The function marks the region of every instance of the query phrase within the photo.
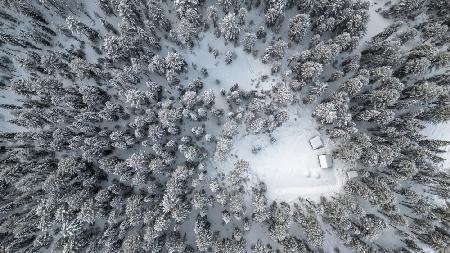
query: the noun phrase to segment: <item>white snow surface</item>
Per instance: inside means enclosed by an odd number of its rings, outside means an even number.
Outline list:
[[[7,121],[14,119],[13,115],[11,115],[11,111],[7,109],[3,108],[0,108],[0,133],[3,132],[17,132],[26,131],[26,128],[18,126]],[[18,105],[22,105],[20,101],[18,101],[19,97],[19,96],[9,90],[1,90],[0,93],[0,104]]]
[[[422,135],[423,134],[429,138],[439,140],[443,140],[450,141],[450,121],[445,123],[434,124],[430,124],[422,131]],[[444,168],[450,168],[450,146],[443,147],[443,148],[446,152],[441,154],[442,158],[446,159],[442,164],[443,169]]]
[[[344,174],[345,166],[341,161],[335,161],[333,168],[321,169],[318,160],[318,154],[332,154],[332,145],[329,139],[317,130],[318,125],[311,115],[312,107],[304,105],[294,105],[287,110],[290,116],[288,121],[274,131],[272,135],[277,141],[271,144],[270,137],[266,134],[253,135],[255,134],[240,135],[235,139],[230,158],[217,166],[221,170],[228,170],[236,160],[241,159],[248,161],[250,166],[251,176],[251,184],[261,181],[267,185],[267,196],[270,201],[274,200],[290,202],[296,201],[300,197],[319,200],[321,196],[330,195],[339,191],[345,180]],[[313,150],[309,143],[309,139],[317,135],[321,135],[325,145],[322,149]],[[254,147],[262,147],[261,151],[255,154],[251,152]]]
[[[370,41],[371,38],[375,36],[379,33],[381,32],[387,27],[393,23],[393,20],[388,19],[383,17],[377,10],[383,6],[389,0],[385,0],[377,1],[372,0],[370,1],[369,12],[369,20],[365,36],[361,40],[365,42]]]
[[[289,120],[271,134],[278,141],[271,143],[270,136],[263,134],[258,135],[248,134],[241,134],[235,138],[232,151],[229,159],[223,163],[215,162],[217,167],[225,173],[232,168],[234,162],[239,159],[249,161],[251,174],[250,186],[261,180],[267,187],[267,196],[270,201],[274,200],[279,201],[294,202],[300,197],[318,201],[321,196],[329,196],[340,191],[347,177],[346,172],[351,167],[339,160],[333,160],[333,168],[321,169],[319,164],[318,155],[323,154],[332,154],[333,145],[326,135],[318,130],[319,125],[311,116],[313,106],[297,105],[289,109]],[[256,88],[252,85],[262,74],[271,73],[268,65],[262,64],[260,60],[242,51],[240,47],[235,48],[230,44],[225,46],[222,40],[216,38],[211,34],[205,34],[198,46],[204,50],[195,50],[199,53],[193,57],[202,57],[202,63],[208,70],[210,83],[218,76],[223,82],[218,86],[228,88],[235,83],[239,83],[240,87],[246,89]],[[374,36],[391,24],[392,20],[386,19],[376,10],[385,4],[387,0],[370,1],[369,13],[370,17],[366,34],[362,39],[360,44],[361,48]],[[223,55],[219,55],[216,60],[207,50],[209,44],[214,48],[218,48],[221,53],[227,50],[234,50],[238,56],[231,65],[223,65]],[[309,140],[316,135],[320,135],[325,144],[323,148],[313,150],[310,145]],[[252,148],[261,147],[261,151],[256,154],[252,153]],[[271,87],[264,82],[259,89],[268,89]],[[212,84],[209,88],[216,86]]]
[[[208,73],[207,77],[202,77],[202,81],[204,82],[205,88],[213,90],[216,96],[216,107],[224,109],[228,107],[224,97],[220,96],[221,89],[229,90],[233,85],[238,84],[240,89],[248,91],[251,90],[270,90],[273,84],[280,80],[279,76],[271,76],[271,65],[262,63],[259,55],[256,57],[244,51],[242,47],[235,47],[233,43],[225,43],[222,37],[218,38],[209,32],[199,34],[199,40],[190,51],[179,50],[189,65],[189,70],[186,82],[202,76],[200,72],[201,68],[206,68]],[[233,52],[234,56],[230,64],[225,64],[225,55],[227,51]],[[218,50],[219,54],[216,58],[211,51],[209,53],[209,47]],[[265,75],[270,76],[267,80],[263,81],[260,79]],[[197,69],[192,68],[194,63]]]
[[[229,43],[225,44],[223,39],[215,37],[212,33],[202,33],[199,42],[191,53],[186,55],[188,61],[198,64],[198,68],[205,67],[208,71],[208,76],[203,80],[209,83],[208,88],[220,91],[220,88],[224,88],[227,90],[232,87],[235,83],[239,84],[240,88],[247,90],[256,89],[260,88],[266,90],[271,89],[271,82],[265,82],[257,86],[258,81],[263,74],[270,75],[270,65],[262,63],[260,57],[257,58],[246,52],[244,52],[242,47],[234,47],[233,43]],[[234,52],[234,57],[231,64],[225,64],[225,53],[228,51]],[[208,51],[208,46],[219,51],[219,55],[216,57]],[[220,80],[220,85],[215,84],[216,79]]]

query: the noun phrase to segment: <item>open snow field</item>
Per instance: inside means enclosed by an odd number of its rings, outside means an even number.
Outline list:
[[[342,161],[334,160],[333,168],[321,170],[318,159],[318,154],[332,154],[332,144],[325,134],[321,134],[318,130],[318,125],[311,115],[313,107],[306,105],[289,108],[289,121],[274,131],[272,135],[276,141],[272,144],[269,136],[265,134],[257,135],[248,135],[242,134],[236,137],[230,159],[217,167],[227,170],[238,158],[249,162],[253,178],[251,181],[263,181],[267,187],[267,196],[269,200],[276,200],[292,202],[301,197],[317,200],[322,196],[328,196],[339,191],[346,181],[345,171],[349,168]],[[241,52],[241,47],[233,48],[232,45],[223,46],[223,42],[213,43],[217,40],[213,35],[209,34],[199,42],[201,48],[207,49],[208,43],[214,47],[220,47],[220,51],[225,51],[224,47],[229,47],[240,56],[224,68],[223,58],[221,54],[216,60],[207,50],[196,50],[200,54],[196,56],[206,60],[204,65],[208,68],[210,82],[219,75],[223,82],[222,86],[229,87],[235,83],[239,83],[242,88],[252,88],[252,84],[262,75],[270,73],[269,65],[264,64],[258,59],[254,59],[251,55]],[[368,27],[368,32],[361,41],[361,46],[392,23],[392,21],[382,17],[376,10],[387,1],[371,1],[369,10],[370,16]],[[319,134],[326,145],[322,149],[312,150],[308,140]],[[261,89],[270,89],[269,82],[261,85]],[[255,155],[251,150],[259,147],[263,148]]]
[[[226,168],[239,158],[249,162],[251,171],[254,177],[251,182],[256,180],[264,182],[267,187],[267,196],[269,200],[278,200],[291,202],[296,200],[300,197],[307,197],[317,201],[322,196],[338,191],[344,182],[343,171],[344,167],[341,162],[335,160],[333,168],[321,169],[319,164],[318,157],[319,154],[331,154],[331,145],[325,136],[320,134],[317,128],[317,123],[311,116],[312,108],[305,105],[301,107],[292,106],[289,110],[290,117],[288,121],[273,132],[272,137],[277,140],[271,144],[270,136],[265,134],[255,135],[238,135],[235,140],[233,148],[231,152],[232,157],[221,166],[219,168]],[[309,139],[319,134],[326,145],[322,148],[313,151],[309,143]],[[258,153],[254,154],[251,150],[258,147],[262,148]]]
[[[270,64],[262,64],[260,57],[257,58],[246,52],[244,52],[242,47],[234,47],[232,43],[225,45],[223,39],[215,37],[212,33],[202,33],[200,38],[199,45],[195,47],[191,54],[187,54],[187,61],[198,64],[198,71],[202,67],[206,68],[208,72],[208,76],[203,80],[207,83],[207,87],[216,90],[224,89],[228,90],[237,82],[242,89],[247,90],[258,88],[264,89],[266,90],[271,88],[271,82],[262,82],[258,85],[260,77],[263,75],[271,75]],[[225,62],[225,51],[229,51],[233,52],[234,56],[232,63],[227,65]],[[219,55],[216,57],[207,49],[210,47],[219,51]],[[216,83],[216,80],[220,80],[220,84]]]
[[[191,80],[203,75],[200,72],[201,68],[205,68],[208,72],[208,76],[202,78],[206,88],[213,90],[216,96],[216,106],[223,109],[227,108],[227,103],[220,94],[221,89],[229,90],[233,85],[238,84],[241,90],[250,90],[254,89],[261,90],[269,90],[275,82],[280,80],[279,76],[271,76],[271,64],[262,64],[260,56],[256,57],[244,51],[242,47],[234,47],[233,43],[225,43],[223,38],[218,38],[210,33],[202,33],[198,42],[191,51],[185,52],[181,52],[188,63],[190,68],[188,74],[187,80]],[[233,52],[234,57],[230,64],[225,64],[225,53],[228,51]],[[220,53],[215,57],[209,49],[217,50]],[[268,80],[261,80],[264,75],[269,76]],[[192,69],[194,63],[197,69]]]
[[[293,107],[289,109],[290,120],[271,134],[277,141],[272,144],[270,135],[264,134],[255,135],[242,133],[235,138],[231,155],[225,162],[217,164],[218,169],[225,172],[231,169],[236,160],[241,159],[249,161],[251,176],[250,186],[262,181],[267,185],[267,197],[271,200],[278,200],[291,202],[297,200],[299,196],[318,200],[320,196],[337,192],[343,184],[344,179],[340,172],[343,168],[342,163],[335,161],[334,167],[329,169],[321,169],[319,165],[318,154],[331,154],[331,147],[325,136],[321,135],[326,144],[323,148],[314,151],[309,144],[310,138],[320,134],[315,121],[311,116],[312,106],[303,105]],[[222,88],[227,90],[237,83],[241,89],[246,90],[257,89],[268,90],[279,78],[270,75],[270,64],[263,64],[259,58],[243,51],[242,47],[234,47],[232,43],[225,44],[222,38],[216,38],[212,33],[202,33],[199,43],[191,53],[184,54],[189,63],[197,64],[197,71],[190,71],[189,73],[199,72],[200,68],[205,67],[209,75],[203,79],[206,87],[214,90],[218,98],[217,103],[220,107],[225,107],[226,103],[221,98],[219,93]],[[225,52],[229,50],[235,54],[232,64],[224,63]],[[219,54],[216,58],[208,48],[219,50]],[[266,81],[261,81],[262,75],[272,76]],[[259,147],[263,149],[256,154],[251,151]],[[220,79],[220,83],[215,81]]]
[[[289,108],[289,121],[284,124],[273,132],[272,136],[276,141],[272,143],[270,135],[264,134],[257,135],[249,134],[241,134],[235,137],[233,148],[227,161],[217,164],[218,169],[225,172],[230,169],[236,160],[241,159],[248,161],[250,165],[251,176],[250,185],[260,181],[264,182],[267,187],[267,196],[269,200],[274,200],[291,202],[295,201],[300,197],[318,200],[322,196],[328,196],[339,191],[344,184],[346,179],[345,171],[349,169],[342,161],[334,160],[333,168],[321,169],[318,160],[318,154],[331,154],[333,147],[331,142],[324,133],[319,133],[317,121],[311,117],[312,105],[299,105]],[[207,87],[214,89],[218,93],[222,87],[227,89],[237,82],[242,89],[270,89],[273,81],[263,82],[256,86],[261,76],[265,74],[270,75],[270,65],[264,64],[258,59],[243,51],[241,47],[234,48],[232,44],[224,45],[223,40],[218,38],[211,34],[202,34],[203,38],[199,42],[199,49],[186,57],[191,61],[196,62],[201,59],[202,67],[208,68]],[[386,1],[371,1],[369,9],[370,17],[367,33],[361,41],[361,47],[373,37],[391,24],[392,20],[385,19],[376,10],[381,7]],[[223,52],[227,50],[234,51],[237,56],[229,66],[224,63],[224,53],[215,58],[208,50],[209,46]],[[325,144],[324,148],[313,150],[308,141],[316,135],[320,135]],[[258,147],[262,148],[258,153],[254,154],[251,150]],[[222,80],[220,84],[215,83],[216,79]]]

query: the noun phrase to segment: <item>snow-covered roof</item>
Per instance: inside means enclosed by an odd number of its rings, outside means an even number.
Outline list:
[[[318,156],[320,166],[322,169],[331,168],[332,168],[333,164],[333,160],[331,156],[327,154],[323,154]]]
[[[312,138],[311,137],[310,141],[309,141],[312,148],[313,149],[315,150],[323,147],[324,145],[322,140],[320,136],[316,136]]]
[[[349,179],[354,178],[358,176],[358,172],[356,171],[347,171],[347,175]]]

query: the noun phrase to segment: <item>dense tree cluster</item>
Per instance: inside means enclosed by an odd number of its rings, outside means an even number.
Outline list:
[[[449,30],[450,4],[444,0],[415,1],[401,0],[382,6],[381,14],[395,21],[366,43],[361,43],[369,18],[369,2],[362,0],[285,1],[281,0],[242,1],[232,0],[205,1],[193,0],[159,1],[150,0],[42,1],[0,1],[0,94],[11,94],[12,98],[1,102],[0,109],[12,116],[8,123],[15,126],[12,131],[0,132],[0,252],[323,252],[327,240],[338,239],[336,244],[354,252],[423,252],[427,248],[446,253],[450,247],[450,173],[440,166],[448,141],[429,139],[421,133],[425,126],[450,120]],[[225,170],[216,167],[230,161],[234,140],[245,134],[269,135],[289,119],[288,109],[306,107],[306,103],[314,107],[312,115],[321,126],[321,130],[337,144],[333,155],[358,171],[359,176],[346,181],[341,192],[316,202],[300,198],[293,203],[268,200],[264,182],[252,182],[249,162],[239,159]],[[272,82],[271,89],[245,88],[245,84],[231,84],[218,91],[204,79],[212,66],[203,66],[202,59],[188,56],[191,50],[208,50],[198,47],[198,39],[205,33],[214,34],[224,45],[242,48],[246,55],[270,66],[273,76],[262,76],[258,82]],[[241,51],[210,47],[209,52],[231,67]],[[384,246],[380,239],[385,232],[398,240],[395,245]]]

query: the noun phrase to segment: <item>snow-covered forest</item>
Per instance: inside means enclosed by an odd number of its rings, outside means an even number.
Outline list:
[[[84,0],[0,0],[0,253],[64,252],[183,253],[203,252],[226,253],[337,253],[450,252],[450,0]]]

